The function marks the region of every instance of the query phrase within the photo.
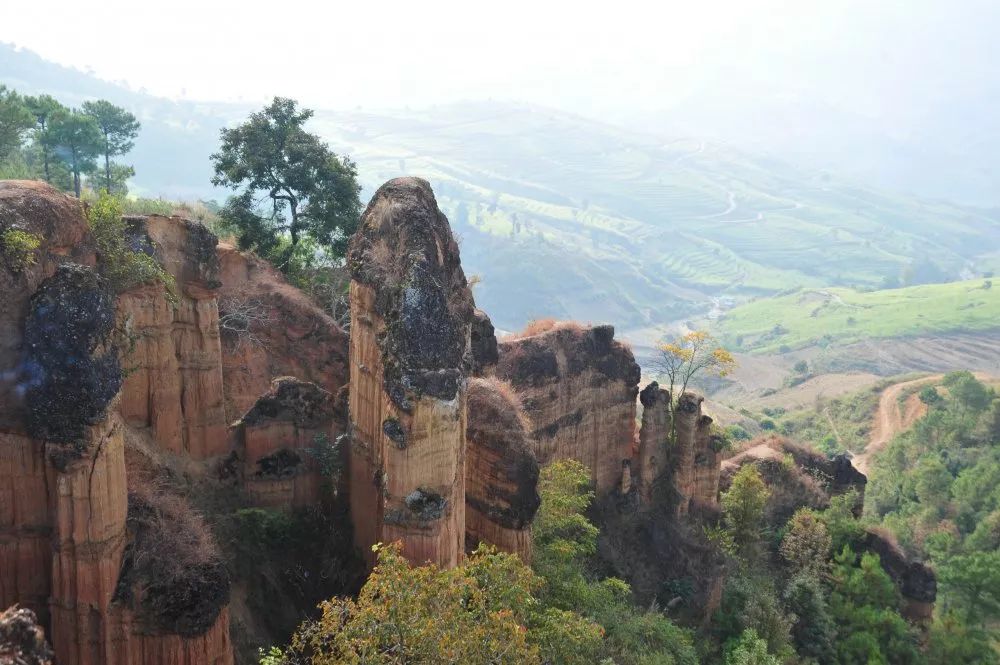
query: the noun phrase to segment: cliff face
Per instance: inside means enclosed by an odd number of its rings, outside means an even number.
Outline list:
[[[320,504],[324,491],[331,492],[336,488],[330,486],[324,487],[324,479],[331,476],[333,467],[339,463],[339,456],[333,445],[344,429],[342,415],[336,412],[333,395],[314,384],[291,377],[281,377],[273,380],[271,387],[235,425],[238,455],[243,461],[244,482],[255,504],[270,507],[302,507]]]
[[[640,500],[643,505],[649,505],[653,497],[654,483],[660,478],[666,467],[669,452],[668,445],[670,434],[670,398],[669,391],[662,389],[655,380],[643,388],[640,394],[640,402],[643,407],[636,463],[636,478]]]
[[[220,285],[215,236],[196,223],[156,216],[130,218],[133,243],[151,253],[175,278],[177,284],[176,303],[171,303],[163,284],[143,285],[119,296],[119,312],[135,342],[128,358],[130,371],[122,391],[121,414],[130,426],[149,428],[160,449],[199,460],[223,454],[227,449],[218,305],[216,290]]]
[[[231,423],[243,416],[270,387],[275,377],[293,377],[313,384],[335,396],[348,382],[348,335],[333,319],[290,284],[268,263],[252,255],[242,253],[224,243],[218,246],[221,287],[217,290],[222,320],[222,365],[226,418]]]
[[[623,461],[630,459],[635,427],[637,385],[640,371],[630,350],[614,340],[614,328],[610,326],[587,327],[557,326],[545,332],[500,343],[496,376],[512,383],[534,428],[532,434],[536,459],[542,466],[556,459],[577,459],[589,467],[599,493],[607,493],[620,485]]]
[[[349,404],[351,425],[350,484],[351,508],[357,546],[369,556],[372,543],[402,541],[404,554],[413,562],[431,561],[445,567],[454,566],[464,551],[465,523],[466,373],[471,363],[470,338],[473,304],[461,267],[457,245],[426,181],[406,178],[389,181],[373,197],[351,242],[348,259],[351,275],[351,386]]]
[[[530,525],[541,501],[537,491],[539,469],[528,434],[530,425],[512,388],[498,379],[470,379],[468,390],[467,456],[466,461],[466,547],[472,550],[480,541],[492,544],[502,550],[518,554],[527,562],[531,555],[531,538]]]
[[[96,257],[80,203],[40,183],[0,182],[0,232],[13,228],[36,236],[42,243],[26,260],[14,261],[4,247],[0,261],[0,382],[0,555],[0,604],[21,603],[37,612],[50,632],[58,663],[229,663],[232,659],[228,641],[228,614],[216,608],[207,630],[197,636],[141,631],[131,605],[117,600],[124,553],[129,546],[127,484],[124,447],[125,424],[119,414],[125,357],[121,329],[116,324],[116,302],[95,267]]]
[[[691,393],[685,393],[680,396],[677,410],[676,443],[672,463],[672,484],[678,498],[677,513],[679,517],[686,515],[693,508],[707,508],[711,510],[718,506],[718,494],[721,457],[719,441],[713,437],[711,427],[713,420],[702,412],[703,398]]]

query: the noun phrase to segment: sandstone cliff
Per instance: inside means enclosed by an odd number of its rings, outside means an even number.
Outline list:
[[[629,348],[614,340],[614,328],[608,325],[585,328],[572,324],[557,324],[552,329],[536,334],[501,342],[496,376],[513,384],[534,427],[532,435],[537,461],[543,466],[556,459],[577,459],[589,467],[599,493],[607,493],[620,485],[623,461],[631,459],[635,425],[637,387],[640,371]]]
[[[123,431],[126,426],[118,414],[125,358],[122,347],[123,332],[116,325],[116,302],[95,267],[96,257],[80,203],[38,183],[0,182],[0,230],[16,229],[39,237],[41,245],[27,261],[12,262],[6,253],[0,261],[0,289],[5,295],[0,313],[0,435],[2,446],[0,519],[2,568],[0,604],[19,602],[38,612],[49,628],[58,663],[230,663],[227,612],[217,605],[208,618],[211,625],[198,635],[146,630],[137,619],[132,604],[118,600],[124,552],[131,545],[127,521],[129,508]]]
[[[351,423],[350,485],[351,507],[357,544],[369,557],[372,543],[402,541],[404,555],[414,562],[431,561],[443,566],[455,566],[465,549],[465,454],[466,410],[465,377],[471,364],[470,333],[474,305],[460,263],[458,246],[426,180],[403,178],[385,183],[372,199],[351,242],[348,259],[351,275],[350,419]]]
[[[530,425],[512,388],[498,379],[470,379],[468,390],[467,456],[466,461],[466,547],[472,549],[480,542],[490,543],[502,550],[518,554],[526,561],[531,557],[531,538],[530,525],[540,504],[537,488],[539,469],[528,434]]]
[[[149,428],[160,449],[199,460],[224,454],[227,449],[218,305],[216,290],[220,285],[216,238],[201,225],[176,218],[152,216],[129,218],[134,245],[145,248],[175,278],[177,285],[176,302],[171,302],[162,283],[148,284],[130,290],[119,297],[119,311],[135,343],[128,356],[129,372],[122,391],[121,414],[130,426]]]
[[[235,425],[237,454],[243,461],[244,482],[254,504],[272,507],[303,507],[321,504],[324,491],[328,494],[334,491],[333,485],[324,488],[324,481],[332,474],[330,467],[336,464],[334,443],[344,430],[342,414],[336,413],[333,395],[314,384],[291,377],[279,377],[272,382],[271,387]]]

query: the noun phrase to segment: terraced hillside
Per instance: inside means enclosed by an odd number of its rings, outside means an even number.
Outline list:
[[[853,285],[873,287],[899,276],[915,261],[933,267],[940,278],[956,278],[1000,265],[1000,212],[988,213],[873,191],[713,143],[687,139],[669,141],[565,113],[532,107],[492,102],[393,112],[318,112],[312,126],[338,151],[357,161],[368,194],[388,178],[404,174],[428,177],[463,242],[463,262],[469,272],[483,276],[476,297],[501,329],[516,329],[532,318],[546,316],[615,323],[641,345],[660,336],[662,325],[740,303],[752,297],[800,289]],[[49,93],[71,105],[99,95],[134,111],[144,125],[133,154],[135,193],[184,199],[225,197],[225,192],[211,188],[209,155],[216,149],[219,128],[245,118],[253,106],[164,101],[0,45],[0,81],[27,94]]]
[[[647,136],[562,113],[515,105],[470,104],[402,114],[318,113],[317,128],[356,159],[366,180],[373,183],[402,172],[430,177],[448,214],[466,240],[462,250],[468,267],[485,278],[476,295],[494,313],[501,327],[514,327],[533,317],[546,315],[613,321],[634,328],[660,324],[705,310],[711,302],[735,303],[755,295],[834,285],[875,286],[897,277],[918,261],[956,279],[964,270],[996,262],[988,253],[1000,245],[1000,224],[989,215],[944,204],[917,201],[846,185],[822,174],[800,173],[781,163],[760,160],[720,145],[688,140],[657,143]]]
[[[994,330],[1000,327],[1000,287],[994,289],[992,279],[973,280],[876,291],[866,293],[844,288],[805,289],[783,296],[760,299],[729,311],[717,321],[716,328],[728,346],[746,351],[761,353],[792,350],[814,345],[845,345],[871,340]]]

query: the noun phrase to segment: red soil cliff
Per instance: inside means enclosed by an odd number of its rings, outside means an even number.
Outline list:
[[[373,543],[402,541],[404,556],[417,563],[428,561],[447,567],[456,565],[465,550],[465,486],[466,410],[465,377],[471,362],[470,339],[473,303],[460,263],[458,246],[426,180],[402,177],[384,184],[372,199],[351,242],[348,259],[351,272],[350,493],[356,545],[369,556]]]
[[[494,378],[469,380],[466,473],[466,547],[471,549],[481,542],[493,544],[502,550],[518,554],[526,561],[531,557],[531,538],[530,525],[540,504],[537,488],[539,469],[528,434],[531,427],[511,386]]]
[[[605,325],[589,328],[565,324],[537,334],[501,342],[496,375],[514,386],[534,427],[533,435],[536,458],[541,466],[557,459],[577,459],[589,467],[599,493],[607,493],[620,485],[623,461],[630,459],[635,427],[637,387],[640,371],[630,350],[614,339],[614,327]]]
[[[94,266],[95,255],[80,203],[40,183],[0,182],[0,231],[20,230],[42,239],[30,262],[14,261],[7,251],[0,258],[0,289],[4,294],[0,315],[0,560],[0,604],[21,603],[37,612],[49,629],[58,663],[228,663],[232,661],[226,610],[217,606],[205,617],[209,624],[200,634],[181,635],[141,628],[129,604],[115,598],[120,588],[123,556],[130,543],[127,521],[129,506],[124,455],[124,426],[116,410],[124,360],[115,324],[116,304]]]

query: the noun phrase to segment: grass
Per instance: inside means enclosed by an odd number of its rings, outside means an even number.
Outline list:
[[[731,298],[736,302],[790,290],[831,286],[877,288],[885,278],[898,278],[914,260],[928,261],[955,278],[967,266],[995,265],[997,219],[976,211],[868,190],[741,153],[728,147],[691,141],[662,142],[566,114],[523,106],[465,104],[390,115],[318,112],[316,127],[329,141],[355,157],[367,188],[401,173],[429,178],[440,203],[463,238],[462,257],[467,271],[482,275],[485,283],[476,298],[502,329],[517,329],[532,318],[548,316],[615,323],[626,328],[669,323],[707,309],[713,298]],[[467,212],[459,221],[459,205]]]
[[[856,453],[862,451],[868,442],[873,418],[878,405],[881,392],[896,379],[879,382],[872,386],[848,395],[833,399],[819,400],[815,407],[786,413],[783,409],[765,409],[760,420],[771,419],[777,431],[797,441],[809,444],[828,455],[850,451]]]
[[[966,281],[924,285],[905,288],[864,292],[845,288],[805,289],[786,295],[761,299],[732,309],[717,321],[716,332],[727,346],[752,352],[769,353],[813,345],[844,344],[865,340],[993,329],[1000,326],[1000,288],[987,287],[989,280],[978,279]]]

